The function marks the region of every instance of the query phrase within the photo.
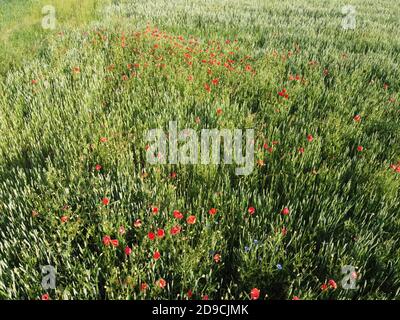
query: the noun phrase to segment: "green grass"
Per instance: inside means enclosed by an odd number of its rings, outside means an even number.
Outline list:
[[[0,299],[37,299],[47,292],[52,299],[174,299],[186,296],[190,289],[196,299],[208,295],[210,299],[248,299],[251,288],[260,288],[260,299],[370,299],[398,299],[400,292],[400,175],[395,168],[400,165],[399,24],[400,5],[387,0],[350,2],[357,10],[357,29],[344,31],[341,27],[343,1],[275,1],[182,0],[149,2],[151,1],[59,1],[54,3],[60,20],[55,31],[43,31],[40,26],[42,2],[2,1],[1,8],[2,71],[0,112]],[[146,129],[165,128],[175,119],[182,128],[254,128],[257,165],[250,176],[235,176],[234,165],[151,165],[146,162]],[[357,267],[357,290],[345,290],[341,285],[341,268],[346,265]],[[57,268],[56,290],[44,290],[41,286],[43,264]],[[162,239],[148,240],[147,233],[164,228],[167,235]],[[119,241],[118,247],[106,246],[101,241],[106,234]],[[320,290],[331,278],[338,284],[338,289]],[[181,233],[173,236],[168,232],[175,224],[182,227]],[[182,211],[184,220],[173,218],[173,210]],[[198,219],[192,226],[185,221],[190,214]],[[163,290],[156,285],[161,277],[168,283]],[[290,97],[285,99],[277,95],[285,87]],[[129,257],[123,252],[126,245],[134,250]],[[291,210],[287,217],[280,213],[285,206]],[[155,251],[162,253],[159,260],[152,259]],[[141,227],[133,227],[137,218],[143,222]],[[208,213],[212,207],[218,210],[214,217]],[[139,290],[142,283],[148,283],[148,290]],[[218,263],[213,259],[216,252],[222,257]],[[248,207],[255,207],[254,216],[248,213]],[[204,89],[204,83],[211,85],[211,93]],[[101,203],[104,197],[111,199],[108,205]],[[354,121],[355,115],[361,115],[361,122]],[[69,218],[64,224],[60,220],[62,215]],[[154,206],[159,208],[158,214],[151,213]],[[289,79],[291,75],[300,77],[299,81]],[[127,233],[119,234],[120,225]]]

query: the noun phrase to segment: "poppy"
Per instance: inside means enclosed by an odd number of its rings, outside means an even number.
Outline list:
[[[190,224],[194,224],[196,221],[196,217],[194,215],[190,215],[187,219],[187,223]]]
[[[251,300],[255,300],[259,299],[260,291],[259,289],[255,288],[253,288],[250,293]]]
[[[248,213],[251,215],[253,215],[255,212],[255,208],[253,207],[249,207],[248,209]]]
[[[62,216],[61,218],[61,222],[64,223],[66,223],[68,220],[69,219],[68,216]]]
[[[153,257],[156,261],[157,260],[161,257],[161,254],[157,251],[155,251],[153,255]]]
[[[158,229],[157,232],[157,237],[159,238],[163,238],[165,235],[165,231],[162,229]]]
[[[112,238],[111,243],[114,247],[117,247],[119,245],[119,241],[117,239],[113,239]]]
[[[183,214],[177,210],[174,210],[173,212],[174,218],[178,219],[182,219],[183,218]]]
[[[312,138],[314,137],[310,134],[307,135],[307,140],[310,142],[312,142],[314,138]]]
[[[132,249],[128,246],[126,246],[124,250],[125,254],[128,256],[132,253]]]
[[[209,214],[211,215],[215,215],[216,214],[218,210],[216,208],[212,208],[209,210]]]
[[[215,254],[213,258],[216,263],[219,263],[221,259],[221,255],[219,254]]]
[[[173,235],[179,234],[181,230],[180,226],[173,226],[170,230],[170,234]]]
[[[167,283],[165,279],[161,278],[157,281],[157,285],[161,288],[163,289],[163,287],[164,289]]]
[[[98,163],[95,167],[96,171],[100,171],[102,168],[103,167],[99,164]]]
[[[155,238],[155,234],[153,232],[149,232],[148,234],[148,238],[151,240],[154,240]]]
[[[41,296],[41,300],[49,300],[50,298],[48,294],[46,294],[48,293],[44,294]]]
[[[330,288],[335,289],[337,288],[337,286],[336,282],[332,279],[331,278],[328,282],[328,283],[330,287]]]
[[[109,204],[109,199],[106,197],[105,196],[102,200],[103,205],[105,205],[105,206]]]
[[[286,215],[288,215],[290,212],[288,208],[286,207],[282,209],[281,214]]]
[[[110,236],[106,235],[105,235],[102,240],[104,245],[107,246],[109,246],[111,242],[111,240]]]

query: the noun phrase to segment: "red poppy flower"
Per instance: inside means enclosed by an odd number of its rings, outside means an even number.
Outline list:
[[[221,259],[221,255],[219,254],[215,254],[213,258],[216,263],[219,263]]]
[[[31,84],[36,84],[39,82],[37,80],[33,79],[31,82]]]
[[[155,238],[155,234],[153,232],[149,232],[148,234],[148,238],[151,240],[154,240]]]
[[[109,199],[106,197],[105,196],[102,200],[103,205],[105,205],[105,206],[109,204]]]
[[[161,257],[161,254],[157,251],[155,251],[153,255],[153,257],[156,261],[157,260]]]
[[[360,122],[361,121],[361,117],[358,113],[357,115],[355,115],[353,119],[355,120],[353,121]]]
[[[100,171],[102,168],[103,167],[99,164],[98,163],[95,167],[96,171]]]
[[[177,173],[176,172],[172,172],[170,175],[171,178],[174,179],[177,177]]]
[[[189,299],[192,298],[193,292],[192,294],[192,290],[189,289],[187,293],[187,296]]]
[[[322,291],[326,291],[328,288],[327,284],[325,283],[321,285],[321,289]]]
[[[312,142],[314,138],[312,138],[314,137],[310,134],[307,135],[307,140],[310,142]]]
[[[249,207],[248,209],[248,213],[251,215],[253,215],[255,212],[255,208],[253,207]]]
[[[212,82],[215,86],[216,85],[219,83],[219,79],[217,78],[216,78],[212,80]]]
[[[218,115],[221,115],[223,112],[224,111],[220,108],[219,107],[216,111],[217,116]]]
[[[208,92],[210,92],[211,91],[211,87],[206,83],[204,85],[204,89]]]
[[[286,215],[288,215],[290,212],[288,208],[286,207],[282,209],[281,214]]]
[[[362,152],[364,150],[363,145],[362,147],[361,145],[357,147],[357,151]]]
[[[251,300],[255,300],[259,299],[260,291],[259,289],[255,288],[253,288],[250,293]]]
[[[62,216],[61,218],[61,222],[64,223],[66,223],[68,220],[69,219],[68,216]]]
[[[187,223],[190,224],[194,224],[196,221],[196,217],[194,215],[190,215],[187,219]]]
[[[148,287],[147,283],[141,283],[140,288],[141,291],[144,291],[148,289]]]
[[[181,230],[181,227],[179,226],[173,226],[170,230],[170,234],[173,235],[179,234]]]
[[[44,294],[41,296],[41,300],[49,300],[49,298],[50,298],[48,294],[46,294],[48,293]]]
[[[285,88],[283,88],[279,93],[278,91],[278,95],[286,99],[290,98],[289,97]]]
[[[337,286],[336,282],[332,279],[331,278],[328,282],[329,286],[333,289],[336,289],[337,287]]]
[[[111,243],[114,247],[117,247],[119,245],[119,241],[117,239],[113,239],[112,238]]]
[[[159,212],[159,208],[157,207],[152,207],[152,212],[153,214],[157,214]]]
[[[100,142],[104,143],[108,141],[109,140],[105,137],[101,137],[100,140]]]
[[[159,238],[163,238],[165,235],[165,231],[162,229],[158,229],[157,232],[157,237]]]
[[[284,227],[282,227],[281,233],[284,237],[287,233],[287,229]]]
[[[174,210],[173,212],[174,218],[178,219],[182,219],[183,218],[183,214],[177,210]]]
[[[209,214],[211,215],[215,215],[216,214],[218,210],[216,208],[212,208],[209,210]]]
[[[161,288],[163,289],[163,287],[164,289],[167,283],[165,279],[161,278],[157,281],[157,285]]]
[[[126,246],[124,250],[125,254],[129,256],[132,252],[132,249],[128,246]]]
[[[203,295],[202,298],[202,300],[209,300],[209,296],[207,295]]]
[[[298,150],[300,154],[303,154],[305,150],[303,147],[300,147]]]
[[[301,299],[297,296],[293,296],[292,300],[299,300]]]
[[[107,246],[109,246],[111,242],[111,240],[110,236],[106,235],[105,235],[102,240],[104,245]]]

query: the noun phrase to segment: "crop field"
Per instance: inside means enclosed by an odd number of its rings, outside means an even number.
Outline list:
[[[0,299],[59,300],[109,299],[310,300],[356,299],[400,300],[400,1],[382,0],[85,0],[0,0]],[[204,135],[211,130],[221,136],[213,137],[205,143]]]

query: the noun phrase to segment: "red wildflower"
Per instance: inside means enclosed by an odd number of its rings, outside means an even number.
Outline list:
[[[255,208],[253,207],[249,207],[248,209],[248,213],[251,215],[253,215],[255,212]]]
[[[202,300],[209,300],[209,296],[207,295],[203,295],[202,298]]]
[[[144,291],[148,289],[148,287],[147,283],[141,283],[140,288],[141,291]]]
[[[161,288],[163,289],[163,287],[164,289],[167,283],[165,279],[161,278],[157,281],[157,285]]]
[[[80,68],[79,67],[75,67],[74,66],[73,71],[75,74],[79,74],[80,72]]]
[[[62,216],[61,219],[62,224],[63,223],[67,222],[69,218],[67,217],[69,216]]]
[[[152,212],[153,214],[157,214],[159,212],[159,208],[157,207],[152,207]]]
[[[362,152],[364,150],[363,146],[360,145],[357,147],[357,151]]]
[[[105,235],[102,240],[104,245],[107,246],[109,246],[111,242],[111,240],[110,236],[106,235]]]
[[[337,287],[337,286],[336,282],[332,279],[331,278],[328,282],[329,286],[333,289],[336,289]]]
[[[260,291],[259,289],[255,288],[253,288],[250,293],[251,300],[255,300],[259,299]]]
[[[126,246],[124,250],[125,254],[129,256],[132,252],[132,249],[128,246]]]
[[[49,300],[50,299],[49,294],[45,293],[47,294],[43,294],[41,297],[41,300]]]
[[[204,89],[208,92],[210,92],[211,91],[211,87],[206,83],[204,85]]]
[[[212,208],[209,210],[209,214],[211,215],[215,215],[216,214],[218,210],[216,208]]]
[[[219,79],[217,78],[216,78],[212,80],[212,82],[215,86],[216,85],[219,83]]]
[[[298,150],[300,154],[303,154],[305,150],[304,149],[303,147],[300,147]]]
[[[196,217],[194,215],[190,215],[187,219],[187,223],[190,224],[194,224],[196,221]]]
[[[109,140],[105,137],[101,137],[100,140],[100,142],[104,143],[108,141]]]
[[[155,251],[153,255],[153,257],[156,261],[157,260],[161,257],[161,254],[157,251]]]
[[[112,238],[111,243],[114,247],[117,247],[119,245],[119,241],[117,239],[113,239]]]
[[[219,254],[215,254],[213,258],[216,263],[219,263],[221,258],[221,255]]]
[[[219,107],[216,111],[217,116],[218,115],[221,115],[223,112],[224,111],[220,108]]]
[[[173,212],[174,218],[178,219],[182,219],[183,218],[183,214],[177,210],[174,210]]]
[[[286,215],[288,215],[290,212],[288,208],[286,207],[282,209],[281,214]]]
[[[321,285],[321,289],[322,291],[326,291],[328,288],[327,284],[325,283]]]
[[[158,229],[157,232],[157,237],[159,238],[163,238],[165,235],[165,231],[162,229]]]
[[[109,204],[109,199],[106,197],[105,196],[102,200],[103,205],[105,205],[105,206]]]
[[[98,163],[95,167],[96,171],[100,171],[102,168],[103,167],[99,164]]]
[[[192,298],[193,292],[192,294],[192,290],[189,289],[187,293],[187,296],[189,299]]]
[[[149,232],[148,234],[148,238],[151,240],[154,240],[155,238],[155,234],[153,232]]]
[[[355,115],[353,119],[355,120],[353,121],[360,122],[361,121],[361,117],[358,113],[357,115]]]
[[[285,88],[283,88],[279,93],[278,91],[278,95],[286,99],[290,98],[289,97]]]
[[[310,134],[307,135],[307,140],[310,142],[312,142],[314,138],[312,138],[314,137]]]
[[[179,226],[173,226],[170,230],[170,234],[173,235],[179,234],[181,230],[181,227]]]
[[[124,226],[120,226],[118,230],[119,234],[123,235],[124,234],[126,233],[125,227]]]
[[[293,296],[292,300],[299,300],[301,299],[297,296]]]

